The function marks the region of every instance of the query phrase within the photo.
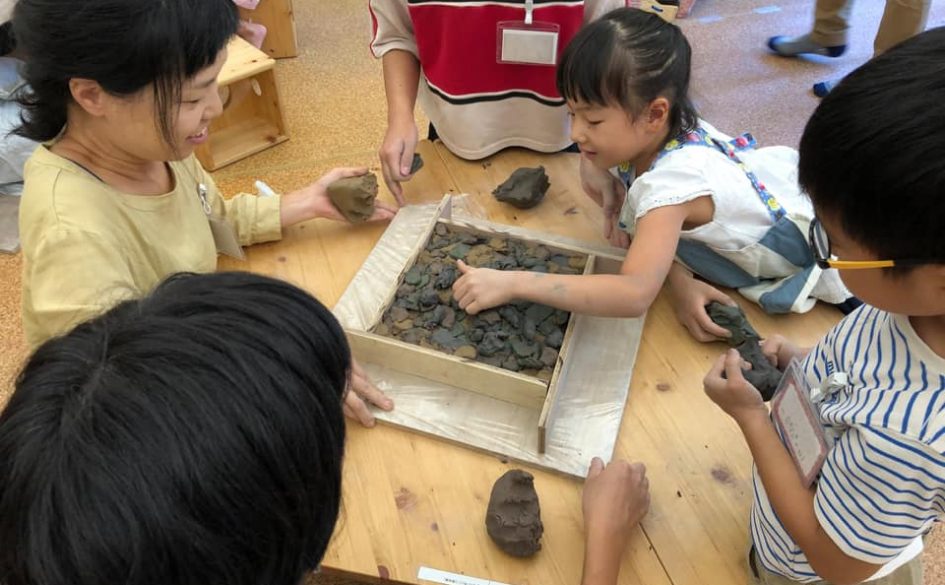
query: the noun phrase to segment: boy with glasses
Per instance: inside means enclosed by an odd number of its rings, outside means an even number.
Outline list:
[[[758,582],[766,584],[830,582],[921,585],[922,536],[945,514],[945,208],[945,114],[940,101],[945,92],[945,27],[916,36],[854,71],[823,101],[806,126],[800,149],[799,181],[812,198],[818,218],[810,227],[810,245],[819,265],[838,269],[847,288],[865,302],[810,350],[803,350],[777,336],[764,344],[765,354],[783,370],[793,358],[800,359],[799,377],[809,383],[810,427],[785,425],[784,399],[774,409],[775,425],[757,392],[743,379],[740,360],[734,352],[721,356],[705,379],[705,392],[740,425],[754,458],[754,496],[750,524],[753,546],[750,563]],[[803,453],[819,452],[805,477],[798,471],[805,466]],[[804,439],[816,447],[810,451],[799,447]]]

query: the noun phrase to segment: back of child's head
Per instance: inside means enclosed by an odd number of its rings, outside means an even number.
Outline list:
[[[18,0],[13,17],[13,25],[17,46],[29,56],[23,75],[33,91],[23,101],[25,108],[23,124],[16,132],[35,141],[50,141],[59,134],[67,120],[67,107],[71,100],[69,80],[75,78],[95,80],[105,91],[118,96],[132,95],[153,83],[159,127],[166,140],[172,140],[171,119],[178,109],[181,83],[211,64],[237,30],[239,13],[231,0]]]
[[[818,213],[829,216],[840,225],[848,236],[881,259],[907,259],[945,261],[945,89],[945,30],[944,26],[917,35],[868,62],[850,74],[825,97],[806,125],[800,145],[799,181],[811,198]]]
[[[306,572],[318,567],[338,515],[345,426],[341,408],[351,359],[342,329],[328,310],[308,294],[282,281],[241,273],[173,276],[145,299],[126,302],[37,349],[19,376],[14,394],[0,417],[0,582],[4,585],[260,585],[298,585]]]
[[[632,116],[640,115],[655,98],[664,97],[672,104],[669,119],[669,137],[695,129],[698,123],[698,115],[688,96],[690,76],[691,47],[680,29],[655,14],[631,8],[620,8],[583,27],[566,48],[557,71],[558,92],[567,100],[578,101],[601,107],[615,106],[623,109]]]

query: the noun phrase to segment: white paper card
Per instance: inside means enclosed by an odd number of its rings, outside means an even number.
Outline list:
[[[510,63],[520,63],[556,66],[558,44],[558,32],[543,30],[525,30],[517,28],[504,28],[502,32],[502,41],[500,61]]]
[[[776,424],[781,432],[784,441],[806,485],[811,485],[816,478],[826,458],[828,451],[824,430],[811,404],[809,387],[797,361],[792,361],[786,370],[778,390],[772,402],[772,413]]]
[[[479,578],[472,577],[465,575],[443,571],[423,566],[421,566],[418,572],[417,579],[437,583],[444,585],[507,585],[500,582]]]

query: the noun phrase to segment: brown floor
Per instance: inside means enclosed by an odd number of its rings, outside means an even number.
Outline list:
[[[218,182],[223,191],[251,190],[254,179],[263,178],[278,191],[299,188],[333,166],[377,165],[376,152],[385,130],[386,112],[380,67],[367,50],[371,27],[365,0],[294,0],[300,47],[299,58],[280,61],[277,68],[281,98],[291,141],[215,173]],[[769,55],[763,43],[772,34],[800,34],[809,28],[812,2],[803,0],[698,0],[690,17],[681,23],[694,48],[693,96],[703,116],[728,134],[751,130],[762,145],[783,144],[796,146],[805,122],[818,101],[810,92],[811,83],[840,76],[869,58],[883,3],[878,0],[857,1],[849,52],[840,59],[788,60]],[[8,397],[17,368],[25,355],[19,312],[21,256],[0,255],[0,404]],[[925,554],[927,585],[945,584],[945,531],[937,530],[931,537]],[[945,4],[939,2],[932,10],[929,26],[945,26]],[[427,122],[419,112],[418,121],[422,137]]]

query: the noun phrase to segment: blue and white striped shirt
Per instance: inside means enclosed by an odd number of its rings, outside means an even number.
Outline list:
[[[945,516],[945,358],[934,353],[917,335],[908,318],[864,305],[844,319],[812,350],[803,365],[809,383],[816,388],[833,372],[846,372],[849,385],[815,406],[827,434],[835,439],[819,478],[814,503],[816,516],[823,529],[843,552],[855,559],[888,566],[874,577],[911,559],[916,553],[915,541],[930,528],[934,521]],[[753,477],[755,495],[749,525],[759,560],[770,571],[804,583],[819,580],[799,546],[791,539],[769,502],[756,470]]]

